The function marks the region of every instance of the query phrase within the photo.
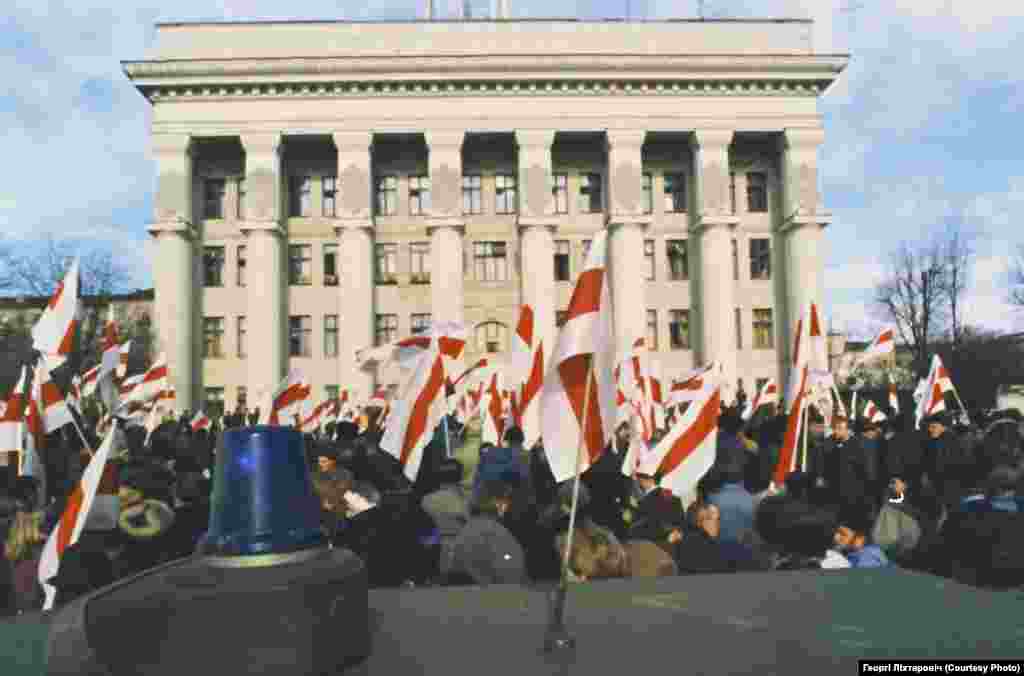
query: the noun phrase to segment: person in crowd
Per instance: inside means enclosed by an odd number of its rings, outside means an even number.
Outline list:
[[[783,496],[774,496],[763,499],[755,516],[755,526],[768,551],[770,568],[774,570],[805,570],[850,568],[850,562],[833,548],[836,527],[835,519],[827,510]]]
[[[495,480],[508,473],[514,474],[522,486],[529,485],[529,470],[525,461],[525,456],[522,446],[524,439],[522,430],[518,427],[512,425],[505,433],[504,437],[505,447],[481,446],[480,457],[473,483],[472,495],[474,500],[479,500],[481,487],[485,482]]]
[[[46,538],[41,528],[43,521],[43,513],[39,511],[31,511],[19,509],[16,513],[4,545],[4,555],[10,576],[15,612],[33,611],[41,608],[43,599],[42,590],[37,581],[37,573]]]
[[[56,589],[54,608],[58,609],[66,604],[115,582],[114,568],[110,559],[103,551],[87,547],[80,543],[75,543],[65,549],[61,558],[57,574],[45,582]]]
[[[888,560],[882,549],[876,544],[869,542],[869,538],[873,523],[870,512],[847,509],[840,514],[837,528],[834,537],[834,541],[837,548],[848,560],[852,568],[875,568],[886,567],[890,565]]]
[[[626,537],[628,526],[623,514],[630,506],[630,496],[636,489],[631,484],[631,480],[622,474],[622,466],[632,438],[632,430],[630,422],[624,422],[617,427],[614,438],[594,465],[581,475],[581,480],[587,485],[590,495],[589,516],[598,524],[610,529],[620,540]]]
[[[322,525],[330,546],[338,546],[341,540],[341,533],[346,511],[345,494],[352,489],[352,482],[350,478],[344,477],[334,473],[318,472],[313,474],[312,479],[314,491],[320,501]]]
[[[399,523],[400,511],[392,504],[382,504],[382,494],[373,484],[365,480],[358,480],[343,497],[345,503],[346,523],[339,545],[351,550],[363,559],[368,571],[370,586],[374,588],[402,586],[414,576],[413,565],[416,561],[414,549],[416,544],[410,541],[409,530]]]
[[[491,480],[481,484],[477,500],[473,503],[472,516],[460,532],[450,548],[442,554],[441,570],[445,583],[451,585],[462,585],[521,584],[527,582],[525,555],[521,546],[514,536],[502,525],[501,519],[512,507],[513,491],[506,482]]]
[[[715,460],[719,463],[718,472],[722,484],[706,498],[709,503],[716,506],[721,516],[721,541],[726,542],[738,543],[753,526],[754,518],[754,498],[744,485],[747,450],[733,446]],[[730,434],[738,434],[741,422],[737,416],[731,416],[726,424]]]
[[[558,536],[557,547],[560,555],[564,557],[567,546],[571,546],[569,553],[569,566],[568,573],[571,580],[582,582],[601,579],[622,578],[630,576],[630,563],[626,549],[609,529],[591,523],[577,526],[574,531],[571,545],[569,545],[567,533]]]
[[[634,477],[631,505],[636,504],[630,511],[630,523],[628,531],[628,539],[657,541],[661,533],[669,526],[680,523],[683,512],[682,501],[667,490],[660,487],[656,478],[650,475],[637,472]]]
[[[936,507],[945,510],[955,507],[959,502],[974,473],[974,460],[971,454],[951,428],[952,424],[950,416],[944,412],[932,415],[925,420],[926,434],[924,457],[924,474],[929,479],[938,502]]]
[[[448,459],[441,462],[436,477],[437,489],[423,496],[421,503],[422,509],[426,512],[436,525],[438,533],[438,553],[437,560],[430,563],[436,574],[440,576],[440,562],[452,546],[457,537],[470,518],[470,492],[463,483],[464,471],[462,463],[455,459]]]

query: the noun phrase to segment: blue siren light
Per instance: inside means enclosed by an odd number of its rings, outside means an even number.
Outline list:
[[[211,504],[209,530],[200,541],[197,550],[202,555],[237,556],[285,553],[327,545],[320,526],[320,505],[314,494],[305,454],[302,434],[290,427],[270,426],[254,426],[226,431],[223,437],[223,449],[218,453]]]

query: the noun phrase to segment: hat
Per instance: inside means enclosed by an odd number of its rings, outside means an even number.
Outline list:
[[[99,589],[113,583],[115,578],[112,562],[104,552],[94,549],[83,547],[81,543],[76,543],[66,548],[61,558],[57,575],[48,579],[45,583],[60,589],[89,590]]]
[[[449,559],[446,563],[447,573],[461,573],[467,575],[478,585],[523,583],[526,579],[525,568],[525,557],[522,547],[506,528],[491,518],[482,517],[471,519],[453,543]]]
[[[926,426],[933,423],[940,424],[947,427],[951,425],[951,418],[949,414],[945,412],[939,412],[926,417],[923,422]]]
[[[175,515],[172,509],[166,504],[157,500],[148,499],[140,503],[122,510],[119,520],[120,530],[132,537],[140,539],[148,539],[157,537],[165,533],[174,522]]]

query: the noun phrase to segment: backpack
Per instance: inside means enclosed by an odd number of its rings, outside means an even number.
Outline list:
[[[885,504],[880,511],[870,535],[873,542],[881,547],[888,557],[894,559],[904,558],[916,548],[922,537],[922,531],[921,526],[915,518],[905,511],[891,504]]]

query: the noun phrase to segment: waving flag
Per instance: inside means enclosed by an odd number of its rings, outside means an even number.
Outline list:
[[[482,422],[481,439],[483,443],[490,443],[501,447],[505,428],[504,403],[499,384],[499,372],[494,369],[488,382],[481,407]]]
[[[743,420],[749,420],[757,411],[761,406],[772,405],[777,405],[779,397],[777,384],[773,378],[768,378],[758,390],[753,400],[749,401],[741,416]]]
[[[44,589],[46,597],[44,610],[52,609],[57,590],[46,582],[57,574],[62,556],[68,547],[77,542],[83,530],[95,500],[114,442],[117,427],[116,419],[111,425],[102,444],[93,456],[85,470],[80,481],[67,499],[66,506],[60,520],[49,536],[43,550],[39,563],[38,580]]]
[[[577,463],[581,473],[597,460],[613,435],[616,417],[616,385],[613,374],[616,354],[611,312],[611,305],[606,273],[607,234],[602,230],[593,238],[585,267],[578,279],[568,308],[566,320],[560,332],[549,371],[545,379],[541,396],[542,436],[555,481],[563,481],[576,475]]]
[[[888,403],[893,415],[899,415],[899,402],[896,384],[893,381],[891,375],[888,390]]]
[[[24,451],[26,397],[28,384],[28,366],[23,366],[18,380],[5,402],[0,403],[0,449],[5,465],[9,454],[16,453],[20,456]]]
[[[396,398],[379,448],[397,458],[402,466],[406,477],[415,483],[422,461],[424,449],[432,439],[436,428],[442,421],[446,413],[444,390],[444,367],[440,350],[435,346],[421,353],[401,391],[401,396]]]
[[[94,396],[98,383],[98,381],[101,365],[97,365],[82,374],[81,379],[81,388],[83,396],[90,397]]]
[[[212,427],[212,422],[208,416],[204,412],[199,410],[190,422],[190,426],[193,433],[203,429],[208,430]]]
[[[293,370],[289,374],[270,395],[268,405],[261,407],[261,411],[259,425],[284,425],[293,423],[297,414],[301,411],[302,402],[306,400],[310,394],[311,388],[299,371]]]
[[[658,478],[660,485],[678,497],[683,497],[693,490],[699,481],[713,466],[717,451],[718,424],[721,405],[720,389],[717,384],[692,401],[682,418],[658,444],[641,460],[638,471]]]
[[[858,357],[857,364],[862,365],[866,364],[894,353],[895,349],[894,330],[891,328],[886,328],[880,332],[868,346]]]
[[[524,448],[532,448],[541,437],[541,393],[543,385],[544,371],[544,358],[543,341],[539,340],[533,348],[533,353],[531,369],[526,381],[522,386],[521,397],[519,402],[520,416],[519,424],[524,434]]]
[[[669,395],[669,404],[674,406],[704,398],[715,386],[716,362],[692,371],[672,385]]]
[[[797,446],[799,442],[804,419],[803,410],[806,402],[808,374],[809,370],[805,363],[800,376],[800,380],[793,389],[795,398],[789,409],[787,425],[778,459],[773,475],[773,483],[777,486],[784,485],[786,477],[794,470],[797,456]]]
[[[870,422],[879,423],[887,419],[887,417],[873,401],[868,400],[864,410],[864,418]]]
[[[808,312],[808,365],[812,376],[820,376],[829,372],[827,341],[816,303],[811,302]]]
[[[72,351],[75,331],[77,327],[78,318],[79,264],[77,258],[71,265],[62,281],[58,285],[47,306],[32,330],[33,347],[59,365],[65,361]]]
[[[29,399],[29,406],[37,405],[43,434],[49,434],[68,424],[73,424],[74,420],[65,400],[65,396],[53,381],[45,360],[41,360],[35,368],[34,380]]]
[[[945,410],[944,396],[946,392],[953,392],[953,385],[949,373],[938,355],[933,355],[933,358],[930,371],[917,407],[915,427],[919,427],[923,419],[931,415]]]

